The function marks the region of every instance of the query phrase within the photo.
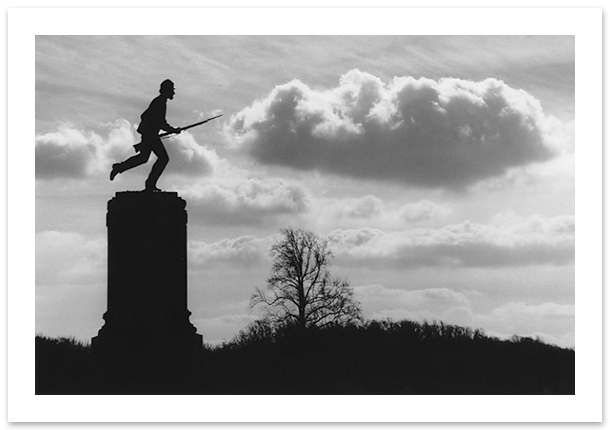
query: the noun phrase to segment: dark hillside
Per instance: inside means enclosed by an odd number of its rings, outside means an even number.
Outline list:
[[[175,384],[165,392],[201,394],[574,394],[575,376],[575,352],[528,338],[513,337],[509,342],[486,336],[481,331],[438,323],[370,321],[363,325],[349,325],[302,331],[291,327],[274,329],[259,320],[239,334],[233,341],[214,348],[206,348],[197,367],[189,371],[180,384]],[[108,380],[96,371],[86,346],[64,339],[55,340],[37,337],[36,384],[37,394],[57,393],[70,394],[80,393],[121,392],[125,387],[114,390],[106,384]]]

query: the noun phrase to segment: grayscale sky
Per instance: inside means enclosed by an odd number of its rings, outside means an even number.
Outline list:
[[[349,279],[366,318],[432,320],[484,329],[487,334],[498,336],[526,335],[564,346],[574,347],[575,283],[574,95],[575,41],[573,36],[183,36],[36,36],[36,332],[51,336],[72,336],[88,341],[101,328],[106,305],[106,203],[117,191],[142,189],[154,159],[109,181],[110,166],[134,154],[139,118],[167,77],[176,83],[176,97],[168,102],[167,121],[178,128],[221,112],[222,118],[164,141],[171,160],[158,185],[163,189],[176,191],[187,201],[189,306],[192,322],[208,343],[227,341],[261,314],[247,306],[256,287],[264,287],[270,270],[269,248],[283,227],[306,228],[327,239],[334,254],[331,273]]]

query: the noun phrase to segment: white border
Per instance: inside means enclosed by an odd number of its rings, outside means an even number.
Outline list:
[[[10,9],[8,13],[8,157],[8,220],[9,224],[8,287],[9,338],[8,417],[9,422],[366,422],[568,422],[601,421],[602,407],[601,357],[602,302],[601,285],[602,142],[601,127],[602,9],[314,9],[273,9],[215,8],[211,9]],[[34,396],[34,389],[34,146],[29,139],[34,136],[34,37],[38,34],[278,34],[485,34],[576,35],[577,68],[576,99],[576,139],[578,143],[576,173],[577,228],[576,233],[576,313],[577,383],[575,396],[333,396],[328,402],[320,396]]]

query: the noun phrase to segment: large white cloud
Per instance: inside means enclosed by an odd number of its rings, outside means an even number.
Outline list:
[[[423,228],[387,233],[381,230],[368,228],[345,230],[336,230],[328,236],[331,248],[337,257],[337,264],[402,268],[430,266],[471,267],[490,267],[540,265],[559,265],[572,264],[574,260],[574,216],[548,218],[534,217],[505,225],[485,225],[466,222],[437,229]]]
[[[314,169],[359,178],[387,180],[422,187],[461,189],[484,179],[503,175],[511,168],[549,160],[556,154],[561,144],[561,126],[558,120],[546,115],[537,99],[523,90],[513,89],[501,81],[491,78],[478,82],[449,78],[436,81],[424,78],[398,77],[388,84],[374,76],[355,69],[342,76],[338,87],[330,90],[314,89],[297,80],[276,87],[265,97],[233,116],[226,129],[230,139],[260,162],[288,166],[303,170]]]
[[[112,123],[100,125],[98,130],[81,130],[69,124],[61,124],[55,132],[35,135],[35,170],[37,179],[72,178],[77,179],[95,175],[108,175],[113,163],[118,163],[136,154],[131,146],[140,141],[140,137],[129,122],[125,120],[118,120]],[[214,151],[198,144],[190,133],[186,132],[163,142],[171,159],[166,172],[190,176],[204,175],[209,174],[218,158]],[[152,154],[148,163],[152,163],[156,156]],[[137,168],[149,171],[151,166]]]

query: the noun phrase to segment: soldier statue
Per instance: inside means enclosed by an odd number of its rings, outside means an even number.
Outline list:
[[[160,95],[153,99],[146,111],[141,114],[141,122],[137,130],[142,136],[142,141],[134,146],[139,153],[120,163],[113,164],[110,176],[110,181],[114,180],[115,176],[137,166],[146,163],[149,159],[151,152],[155,154],[157,158],[145,183],[145,191],[161,191],[157,186],[157,181],[170,160],[161,139],[158,131],[163,130],[169,133],[180,133],[182,129],[173,127],[166,122],[166,115],[167,99],[172,100],[175,94],[174,83],[168,79],[161,83],[159,91]]]

